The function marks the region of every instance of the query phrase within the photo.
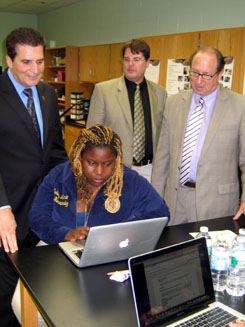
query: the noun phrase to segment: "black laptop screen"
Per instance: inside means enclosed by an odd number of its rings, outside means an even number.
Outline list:
[[[132,282],[134,290],[134,294],[140,326],[158,326],[161,321],[161,325],[167,324],[176,319],[180,319],[181,315],[185,315],[191,313],[196,307],[214,299],[214,294],[205,239],[202,239],[184,243],[157,251],[151,253],[131,261],[131,266]]]

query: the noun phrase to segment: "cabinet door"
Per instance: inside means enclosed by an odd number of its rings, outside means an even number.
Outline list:
[[[117,78],[121,76],[122,76],[123,72],[122,55],[122,48],[124,44],[125,43],[116,43],[110,45],[110,65],[109,69],[110,75],[110,79]]]
[[[163,51],[163,37],[161,36],[154,36],[150,37],[143,37],[142,39],[149,45],[150,49],[150,59],[153,60],[160,60],[162,51]]]
[[[107,80],[109,76],[109,44],[107,45],[102,45],[92,46],[80,47],[80,81],[97,82]]]
[[[163,35],[163,40],[161,44],[162,48],[160,60],[160,73],[159,82],[162,86],[166,87],[167,72],[168,63],[168,59],[188,59],[197,48],[198,46],[199,34],[197,31],[192,33],[185,33],[169,35]]]
[[[200,47],[207,46],[211,46],[216,48],[220,50],[223,56],[227,57],[231,56],[234,57],[234,70],[233,75],[232,90],[238,92],[242,94],[243,92],[244,73],[244,69],[245,59],[243,55],[244,41],[244,28],[232,28],[228,29],[224,29],[205,31],[200,32]]]
[[[78,127],[66,124],[65,125],[65,148],[68,154],[69,152],[69,151],[74,142],[79,135],[80,133],[80,128]]]

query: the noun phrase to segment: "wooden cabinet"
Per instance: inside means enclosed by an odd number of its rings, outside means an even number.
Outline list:
[[[69,125],[70,124],[65,124],[65,138],[64,136],[65,142],[65,148],[68,154],[73,143],[78,136],[79,136],[81,128],[84,128],[85,126],[85,122],[83,126],[82,124],[81,127],[77,126]]]
[[[78,84],[79,51],[79,47],[74,47],[66,46],[68,47],[63,47],[47,48],[45,51],[45,60],[44,81],[48,83],[54,87],[56,91],[58,99],[59,108],[61,112],[70,107],[70,83],[76,81]]]
[[[82,82],[89,82],[94,83],[111,79],[119,77],[123,74],[122,55],[122,47],[124,43],[116,43],[114,44],[100,45],[80,47],[80,73],[79,80]]]
[[[242,28],[235,28],[223,29],[207,31],[200,31],[200,47],[207,46],[211,46],[216,48],[220,50],[224,57],[230,57],[230,56],[234,58],[234,70],[233,75],[232,90],[239,93],[243,94],[244,73],[245,59],[245,30],[242,26]]]
[[[168,59],[186,59],[190,57],[192,53],[196,50],[198,46],[198,42],[199,34],[198,32],[186,33],[179,34],[163,35],[161,41],[159,40],[148,44],[151,45],[151,54],[152,52],[151,59],[160,59],[160,67],[159,84],[166,88],[167,77]],[[153,57],[155,54],[156,58]],[[146,41],[147,43],[147,39],[145,38]]]
[[[95,82],[107,80],[109,77],[109,65],[110,49],[110,45],[109,44],[105,45],[101,45],[91,46],[80,47],[80,66],[79,73],[80,71],[79,77],[80,81],[85,82]]]
[[[116,43],[110,45],[110,52],[109,71],[109,78],[112,79],[120,77],[123,73],[122,54],[122,48],[124,44],[125,43]]]

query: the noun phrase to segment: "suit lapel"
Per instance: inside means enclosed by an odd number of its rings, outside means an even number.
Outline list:
[[[124,76],[122,76],[119,80],[117,90],[117,98],[120,105],[122,111],[131,129],[133,128],[133,124],[131,110],[128,95],[127,88],[125,83]]]
[[[175,131],[179,134],[177,138],[178,139],[182,141],[176,143],[179,145],[179,149],[175,149],[178,151],[178,160],[179,164],[181,164],[182,156],[182,151],[184,140],[188,116],[191,104],[191,101],[193,93],[190,89],[190,91],[184,92],[182,96],[182,101],[181,110],[177,110],[177,117],[175,117],[176,123]]]
[[[152,135],[156,135],[156,119],[153,118],[156,117],[157,117],[158,104],[158,100],[156,92],[156,90],[149,81],[146,80],[149,97],[150,104],[151,116],[152,131]]]
[[[46,143],[48,130],[47,128],[48,124],[48,110],[45,110],[46,107],[47,109],[46,98],[43,85],[40,82],[37,86],[37,88],[39,99],[42,114],[43,126],[43,148],[45,144]]]
[[[2,95],[5,99],[5,100],[10,106],[10,110],[16,111],[15,112],[17,116],[19,116],[28,131],[31,133],[32,137],[38,141],[31,117],[30,116],[26,108],[21,99],[17,93],[14,87],[7,74],[7,71],[5,71],[2,77],[2,81],[1,85]]]

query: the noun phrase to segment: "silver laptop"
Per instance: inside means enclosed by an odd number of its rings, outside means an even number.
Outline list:
[[[208,255],[205,238],[200,238],[172,246],[134,257],[129,259],[129,267],[131,274],[131,282],[138,324],[139,327],[180,326],[227,326],[229,322],[234,321],[236,318],[245,319],[245,315],[233,310],[229,307],[215,301],[215,295],[213,287]],[[214,315],[217,310],[220,318],[225,320],[213,325],[210,320]],[[199,320],[195,325],[194,320],[199,315]]]
[[[59,246],[74,264],[79,267],[84,267],[106,263],[128,259],[128,258],[154,249],[159,238],[163,230],[167,223],[168,219],[167,217],[159,217],[161,218],[156,218],[133,221],[114,224],[91,227],[86,241],[64,242],[59,243]]]

